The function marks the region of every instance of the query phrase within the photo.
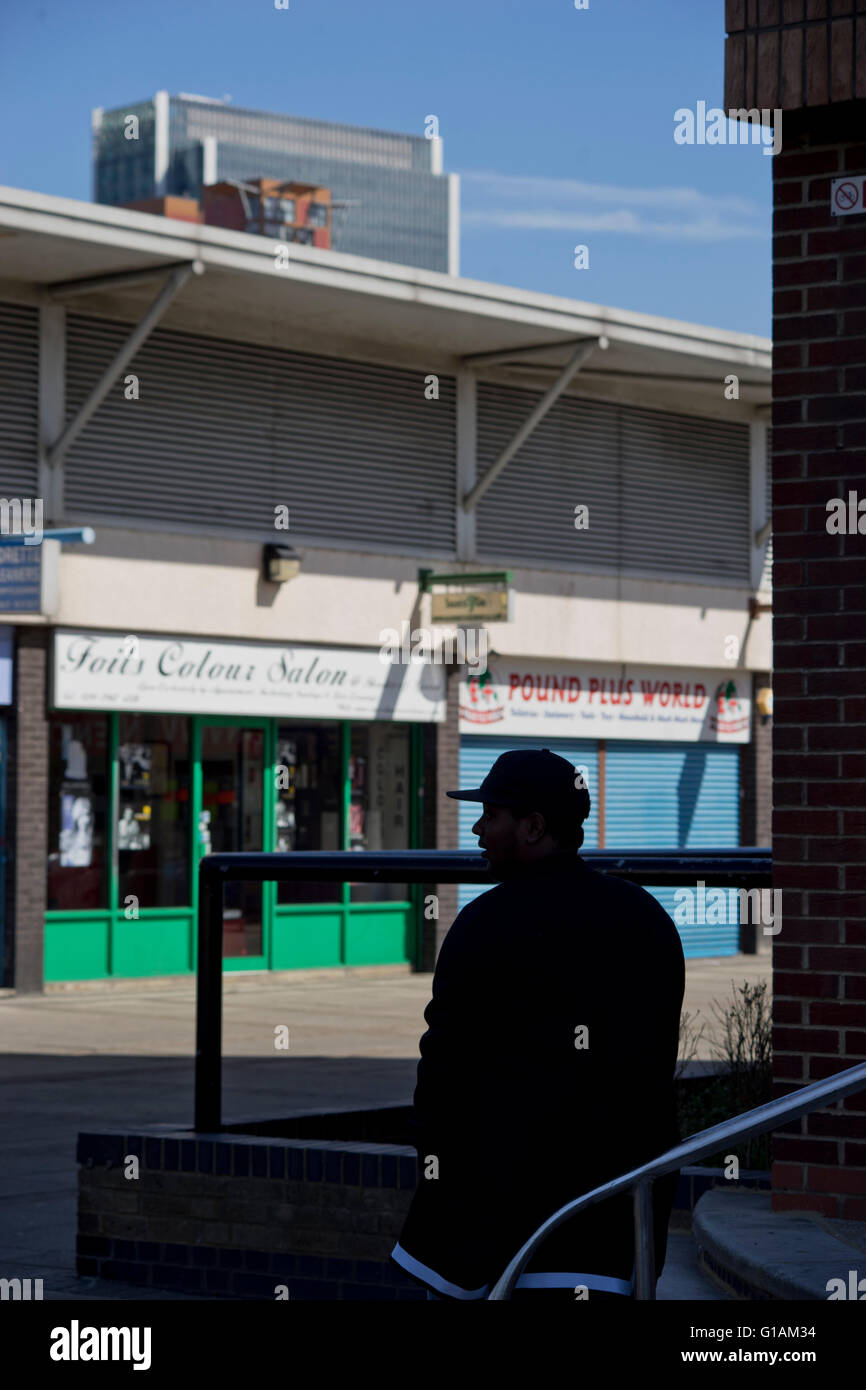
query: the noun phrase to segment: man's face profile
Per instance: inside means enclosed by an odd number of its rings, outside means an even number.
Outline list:
[[[487,860],[491,872],[498,877],[507,877],[514,866],[538,858],[547,840],[543,817],[537,811],[528,816],[516,817],[511,808],[484,802],[482,814],[472,828],[472,833],[479,837],[479,847]]]

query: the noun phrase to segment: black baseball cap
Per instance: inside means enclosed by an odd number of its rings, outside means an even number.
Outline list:
[[[590,800],[585,781],[568,760],[546,749],[538,750],[516,750],[503,753],[495,762],[479,788],[446,792],[450,798],[515,808],[572,811],[581,822],[589,816]]]

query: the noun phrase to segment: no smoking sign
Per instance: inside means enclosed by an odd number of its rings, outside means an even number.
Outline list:
[[[833,180],[831,186],[831,212],[835,215],[846,215],[862,213],[866,210],[866,176],[859,175]]]

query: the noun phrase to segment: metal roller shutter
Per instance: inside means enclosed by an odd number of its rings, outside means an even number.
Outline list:
[[[553,407],[478,505],[478,550],[481,558],[577,566],[596,566],[748,584],[750,559],[749,512],[749,426],[564,396]],[[538,401],[536,392],[480,382],[478,390],[478,477],[482,477]],[[589,506],[589,528],[574,530],[575,505]]]
[[[0,495],[6,498],[34,498],[38,495],[39,323],[38,310],[31,306],[3,303],[0,307]]]
[[[509,556],[529,562],[586,563],[613,568],[619,564],[621,484],[619,426],[615,408],[605,404],[562,397],[543,419],[478,505],[477,538],[479,556]],[[484,476],[537,403],[538,395],[528,390],[478,383],[478,479]],[[589,528],[578,532],[574,526],[576,504],[589,506]]]
[[[68,454],[66,469],[66,511],[83,517],[103,516],[127,523],[143,520],[181,528],[191,525],[274,539],[274,506],[288,505],[292,540],[338,542],[361,549],[375,545],[416,547],[427,553],[453,555],[455,524],[455,394],[453,378],[440,377],[438,402],[424,399],[424,377],[418,373],[156,330],[127,369],[140,378],[140,400],[126,401],[121,378]],[[127,325],[70,315],[68,326],[68,411],[71,416],[129,332]]]
[[[773,513],[772,506],[772,428],[768,428],[767,433],[766,501],[768,519],[772,520]],[[766,546],[761,579],[759,588],[772,590],[773,538],[771,530]]]
[[[596,795],[598,764],[597,744],[594,740],[513,738],[467,734],[460,739],[460,787],[467,788],[479,786],[500,754],[515,749],[547,748],[570,761],[584,776],[589,790],[592,806],[590,815],[584,826],[584,846],[590,849],[598,844]],[[470,831],[482,808],[479,803],[459,802],[459,825],[458,848],[463,849],[477,849],[477,837]],[[458,891],[458,904],[461,909],[486,889],[460,884]]]
[[[613,849],[676,848],[727,848],[739,845],[739,747],[731,746],[682,745],[651,742],[607,742],[605,801],[605,845]],[[739,951],[739,923],[678,925],[686,958],[733,955]],[[674,888],[647,888],[673,918],[676,905]]]

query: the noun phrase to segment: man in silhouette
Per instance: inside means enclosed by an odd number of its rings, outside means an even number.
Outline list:
[[[499,757],[479,788],[447,795],[482,803],[483,811],[473,828],[497,885],[460,911],[440,948],[420,1051],[414,1106],[419,1184],[391,1258],[428,1290],[428,1296],[464,1301],[485,1299],[510,1260],[541,1223],[567,1202],[659,1155],[678,1141],[673,1086],[684,985],[684,960],[679,934],[667,913],[645,889],[590,869],[578,854],[591,801],[582,777],[568,761],[546,749],[508,752]],[[633,1200],[628,1194],[594,1205],[558,1227],[529,1260],[512,1296],[598,1301],[634,1296]],[[655,1269],[658,1276],[664,1264],[667,1230],[678,1174],[653,1184]]]

